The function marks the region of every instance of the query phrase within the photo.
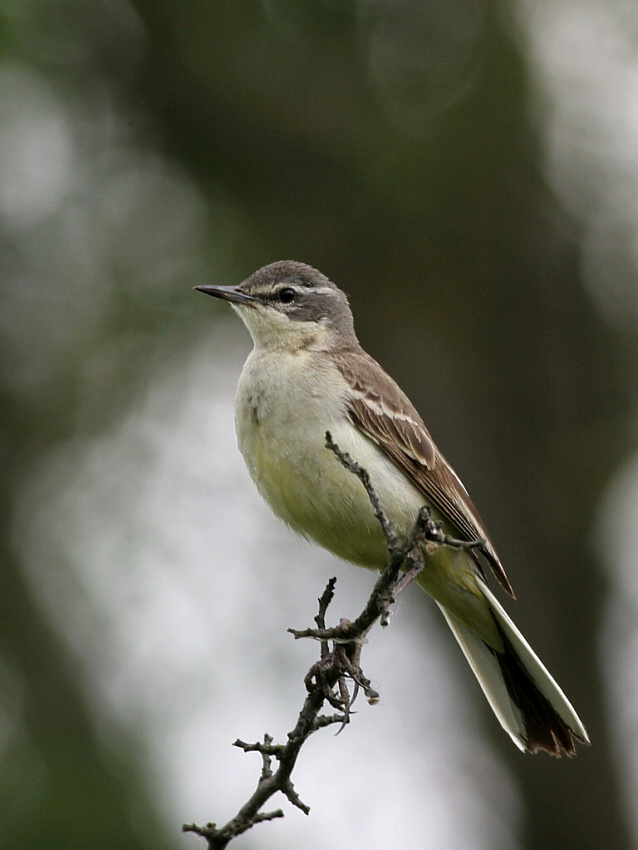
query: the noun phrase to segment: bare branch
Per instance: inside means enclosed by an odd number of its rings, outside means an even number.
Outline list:
[[[388,544],[388,564],[381,573],[361,614],[353,621],[342,619],[337,627],[326,627],[326,613],[334,598],[336,578],[330,579],[319,600],[318,612],[314,619],[317,627],[300,630],[289,629],[296,639],[308,637],[320,641],[320,659],[311,666],[304,680],[307,694],[293,730],[289,732],[285,744],[277,745],[267,733],[262,742],[248,743],[237,739],[233,744],[246,752],[259,752],[262,758],[262,768],[255,792],[230,821],[218,829],[213,822],[203,827],[186,823],[182,829],[207,839],[209,850],[223,850],[231,840],[261,822],[283,817],[281,810],[262,813],[262,808],[275,793],[281,793],[295,806],[308,815],[310,808],[300,798],[293,785],[291,776],[303,744],[316,730],[339,723],[339,733],[350,722],[353,704],[361,690],[370,704],[375,704],[380,698],[360,667],[361,650],[368,632],[378,620],[383,627],[388,624],[392,605],[400,594],[418,575],[424,567],[424,558],[439,545],[447,545],[457,548],[470,548],[481,545],[481,541],[459,541],[446,537],[439,524],[431,520],[429,508],[423,507],[410,534],[403,540],[399,538],[374,489],[367,471],[340,449],[326,431],[326,446],[350,472],[361,480]],[[321,714],[326,702],[337,713]],[[279,764],[274,770],[273,761]]]

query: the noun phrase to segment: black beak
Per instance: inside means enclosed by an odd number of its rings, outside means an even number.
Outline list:
[[[229,286],[220,286],[204,285],[194,287],[194,289],[223,300],[240,304],[250,304],[257,303],[258,299],[244,292],[237,287]]]

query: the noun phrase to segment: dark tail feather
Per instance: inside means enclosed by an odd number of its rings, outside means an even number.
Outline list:
[[[549,700],[538,688],[521,662],[507,636],[503,633],[505,652],[501,653],[491,650],[498,663],[510,698],[520,713],[524,725],[526,750],[532,753],[543,750],[557,757],[561,756],[563,752],[569,756],[576,754],[575,739],[582,740],[567,724],[553,707]]]
[[[442,610],[500,723],[521,750],[533,753],[542,749],[557,757],[564,753],[570,756],[575,754],[575,741],[589,743],[586,730],[566,697],[484,582],[479,580],[481,588],[489,603],[503,640],[505,651],[499,652],[490,647],[477,635],[444,608]]]

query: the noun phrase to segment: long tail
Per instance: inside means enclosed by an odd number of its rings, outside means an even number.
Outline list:
[[[439,605],[499,721],[520,750],[534,753],[542,749],[559,758],[563,750],[569,757],[575,754],[575,740],[589,744],[588,735],[575,710],[485,583],[478,578],[481,589],[488,601],[505,647],[504,653],[494,650],[443,606]]]

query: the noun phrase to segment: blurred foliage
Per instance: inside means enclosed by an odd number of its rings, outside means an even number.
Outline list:
[[[595,745],[571,763],[519,758],[505,737],[496,741],[526,795],[525,847],[629,847],[617,795],[594,656],[603,582],[589,549],[590,527],[601,489],[630,447],[634,332],[619,333],[599,315],[581,280],[581,224],[565,213],[543,173],[542,125],[531,119],[530,56],[510,6],[475,0],[360,0],[208,0],[109,0],[5,0],[0,6],[0,236],[5,270],[1,284],[2,566],[0,573],[0,778],[2,806],[0,847],[123,848],[171,846],[144,773],[143,756],[125,728],[106,734],[77,674],[76,661],[48,617],[23,566],[13,527],[14,503],[31,471],[64,440],[105,430],[123,414],[155,365],[202,333],[210,316],[188,287],[209,279],[236,282],[267,261],[292,257],[319,267],[350,293],[362,342],[400,380],[480,504],[521,600],[515,618],[541,656],[553,655],[552,670],[583,715]]]

